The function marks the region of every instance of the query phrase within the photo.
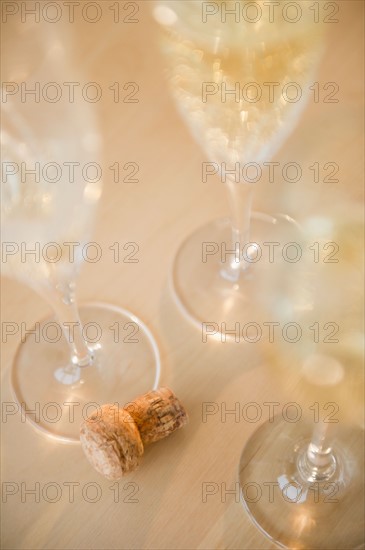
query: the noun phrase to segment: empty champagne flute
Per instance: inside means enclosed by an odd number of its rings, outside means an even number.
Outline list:
[[[347,549],[358,548],[363,544],[364,524],[364,408],[363,270],[364,230],[363,215],[356,215],[356,207],[350,207],[339,216],[312,216],[303,223],[304,235],[301,244],[304,261],[283,266],[273,266],[269,276],[261,284],[261,319],[274,326],[274,338],[262,340],[265,362],[271,375],[276,377],[288,398],[285,404],[275,403],[277,415],[273,415],[255,431],[244,447],[239,464],[239,478],[242,500],[251,518],[262,532],[281,547],[311,549],[316,548]]]
[[[3,120],[1,139],[3,177],[1,219],[3,274],[27,284],[47,301],[55,315],[36,323],[34,327],[22,327],[19,331],[10,323],[7,335],[18,333],[23,336],[10,372],[13,392],[24,416],[45,434],[59,441],[78,442],[80,420],[104,402],[126,403],[139,394],[157,387],[160,371],[160,358],[156,343],[150,331],[142,321],[131,313],[117,306],[96,302],[77,307],[75,296],[75,281],[85,255],[94,262],[102,247],[90,239],[95,210],[101,194],[101,136],[98,130],[94,105],[81,96],[75,100],[75,89],[86,82],[81,69],[73,66],[72,36],[63,23],[29,22],[3,24],[3,42],[9,54],[3,59],[2,76],[4,81],[2,102]]]
[[[161,28],[161,45],[165,60],[167,79],[178,108],[197,141],[204,149],[210,161],[202,165],[202,180],[206,186],[215,172],[227,189],[231,218],[215,220],[199,228],[182,243],[175,257],[172,273],[172,284],[175,296],[183,311],[201,328],[203,321],[215,321],[231,327],[235,322],[247,319],[251,315],[256,293],[256,270],[266,268],[269,263],[268,248],[264,243],[277,241],[297,230],[296,224],[289,216],[251,213],[254,187],[259,175],[292,131],[307,101],[310,85],[323,49],[323,35],[321,23],[314,23],[312,13],[304,2],[300,2],[301,15],[294,23],[281,8],[273,14],[268,2],[220,2],[157,0],[153,13]]]

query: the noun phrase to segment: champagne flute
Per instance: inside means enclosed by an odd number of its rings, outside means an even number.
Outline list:
[[[161,0],[155,2],[154,15],[161,28],[161,41],[166,63],[167,78],[178,107],[196,139],[202,146],[211,162],[203,164],[203,181],[208,172],[218,172],[227,190],[231,215],[229,220],[215,220],[199,228],[182,243],[175,257],[172,273],[172,285],[177,302],[192,321],[200,327],[204,321],[224,322],[229,327],[251,315],[256,289],[255,271],[268,268],[269,258],[265,242],[275,242],[297,229],[295,222],[289,216],[251,213],[255,176],[273,156],[292,131],[307,101],[308,90],[322,51],[322,29],[320,24],[314,24],[311,11],[303,7],[301,19],[295,23],[288,22],[279,8],[273,20],[266,2],[256,2],[256,15],[245,10],[247,2],[216,2]]]
[[[364,498],[363,483],[364,461],[364,415],[363,266],[364,228],[363,217],[357,215],[354,207],[339,217],[319,216],[309,218],[304,224],[306,237],[302,242],[303,251],[307,251],[307,263],[286,265],[284,270],[274,266],[266,281],[261,281],[261,314],[267,322],[277,323],[278,327],[274,341],[265,340],[264,350],[268,367],[273,370],[288,395],[288,403],[283,406],[283,413],[271,418],[256,430],[244,447],[239,464],[239,479],[243,503],[251,518],[262,532],[283,548],[357,548],[363,543],[364,525]],[[279,327],[290,326],[295,330],[283,337]],[[311,254],[323,249],[326,244],[326,252],[315,259]],[[294,307],[299,303],[296,294],[302,296],[302,308]]]
[[[3,274],[18,279],[39,293],[54,310],[53,316],[36,323],[34,327],[14,327],[12,322],[7,334],[22,333],[22,340],[12,366],[11,381],[13,392],[24,416],[45,434],[59,441],[74,442],[79,441],[79,427],[81,419],[104,402],[126,403],[139,394],[157,387],[160,373],[160,357],[154,338],[144,323],[133,314],[119,307],[98,302],[85,304],[77,308],[75,296],[75,281],[85,255],[94,259],[100,248],[99,244],[90,245],[91,230],[96,206],[101,194],[100,136],[94,111],[90,103],[82,100],[71,101],[66,93],[58,94],[63,83],[82,82],[82,72],[72,65],[72,38],[64,24],[6,23],[3,27],[3,42],[9,54],[3,61],[2,77],[5,82],[2,101],[3,121],[1,140],[3,172],[1,221]]]

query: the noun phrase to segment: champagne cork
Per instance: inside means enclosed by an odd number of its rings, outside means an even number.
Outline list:
[[[144,451],[144,446],[164,438],[188,423],[188,417],[182,404],[169,388],[161,388],[137,397],[134,401],[127,404],[125,408],[119,408],[114,404],[105,404],[98,411],[94,411],[80,426],[80,442],[87,459],[98,472],[109,480],[117,480],[132,471],[138,468]]]

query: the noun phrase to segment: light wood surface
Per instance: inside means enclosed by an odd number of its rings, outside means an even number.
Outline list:
[[[115,82],[138,82],[140,103],[114,103],[110,96],[95,106],[100,118],[104,147],[103,167],[115,163],[137,162],[140,168],[138,184],[113,183],[110,170],[106,179],[93,238],[106,249],[116,241],[136,241],[141,249],[138,264],[113,263],[111,254],[105,255],[100,262],[84,266],[78,282],[78,300],[100,300],[125,307],[140,316],[152,330],[160,348],[163,369],[161,383],[172,388],[185,405],[190,416],[188,427],[146,450],[142,467],[119,484],[120,502],[115,502],[112,484],[96,474],[86,461],[79,446],[58,445],[39,435],[17,415],[2,420],[2,480],[31,488],[35,484],[57,483],[64,489],[58,503],[48,503],[42,498],[38,504],[31,495],[22,502],[18,493],[2,504],[2,548],[11,549],[268,549],[273,547],[251,522],[237,498],[238,463],[242,447],[260,423],[236,422],[232,414],[223,423],[219,413],[202,422],[202,407],[205,402],[225,403],[229,410],[237,403],[276,401],[283,403],[288,399],[263,368],[258,345],[213,342],[202,343],[201,333],[182,316],[173,301],[168,281],[173,255],[180,241],[200,224],[228,213],[224,190],[220,182],[205,184],[201,183],[201,162],[207,160],[177,114],[164,82],[156,29],[150,17],[151,2],[139,2],[139,23],[114,25],[108,15],[92,26],[76,17],[73,27],[75,34],[75,62],[82,64],[85,59],[89,80],[99,82],[105,90]],[[337,104],[309,103],[300,124],[275,158],[281,162],[295,161],[304,166],[334,161],[340,165],[339,182],[324,190],[325,184],[292,185],[285,183],[257,185],[254,208],[266,211],[288,210],[295,217],[311,208],[309,196],[319,204],[352,196],[362,201],[363,162],[362,109],[363,1],[340,1],[340,22],[329,26],[328,46],[318,76],[319,83],[338,82],[340,89]],[[48,305],[25,286],[7,279],[2,279],[2,321],[26,322],[29,326],[48,312]],[[12,337],[2,348],[2,401],[12,401],[9,383],[9,372],[20,338]],[[100,500],[94,503],[86,502],[81,491],[90,482],[97,483],[102,491]],[[203,502],[202,491],[207,482],[220,490]],[[137,502],[127,502],[131,489],[127,482],[138,484]],[[74,502],[69,502],[67,482],[76,482]],[[224,496],[222,488],[232,491]]]

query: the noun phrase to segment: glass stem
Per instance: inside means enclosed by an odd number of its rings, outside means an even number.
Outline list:
[[[255,253],[254,246],[247,246],[250,242],[250,237],[251,215],[253,195],[253,184],[249,183],[237,183],[233,181],[228,181],[227,184],[229,201],[231,216],[232,238],[232,246],[230,250],[227,249],[226,258],[231,258],[225,263],[221,272],[224,277],[232,281],[237,281],[244,272],[246,275],[250,265],[250,255]]]
[[[70,349],[71,355],[71,363],[70,368],[75,367],[85,367],[91,365],[93,361],[93,354],[84,338],[82,326],[79,316],[75,297],[74,284],[68,284],[66,285],[57,285],[56,290],[51,292],[46,296],[47,300],[53,309],[57,321],[60,325]]]
[[[330,479],[336,470],[337,462],[332,447],[331,424],[320,421],[315,427],[313,432],[311,441],[308,446],[303,452],[299,459],[299,469],[306,480],[310,482],[319,481],[326,481]]]

